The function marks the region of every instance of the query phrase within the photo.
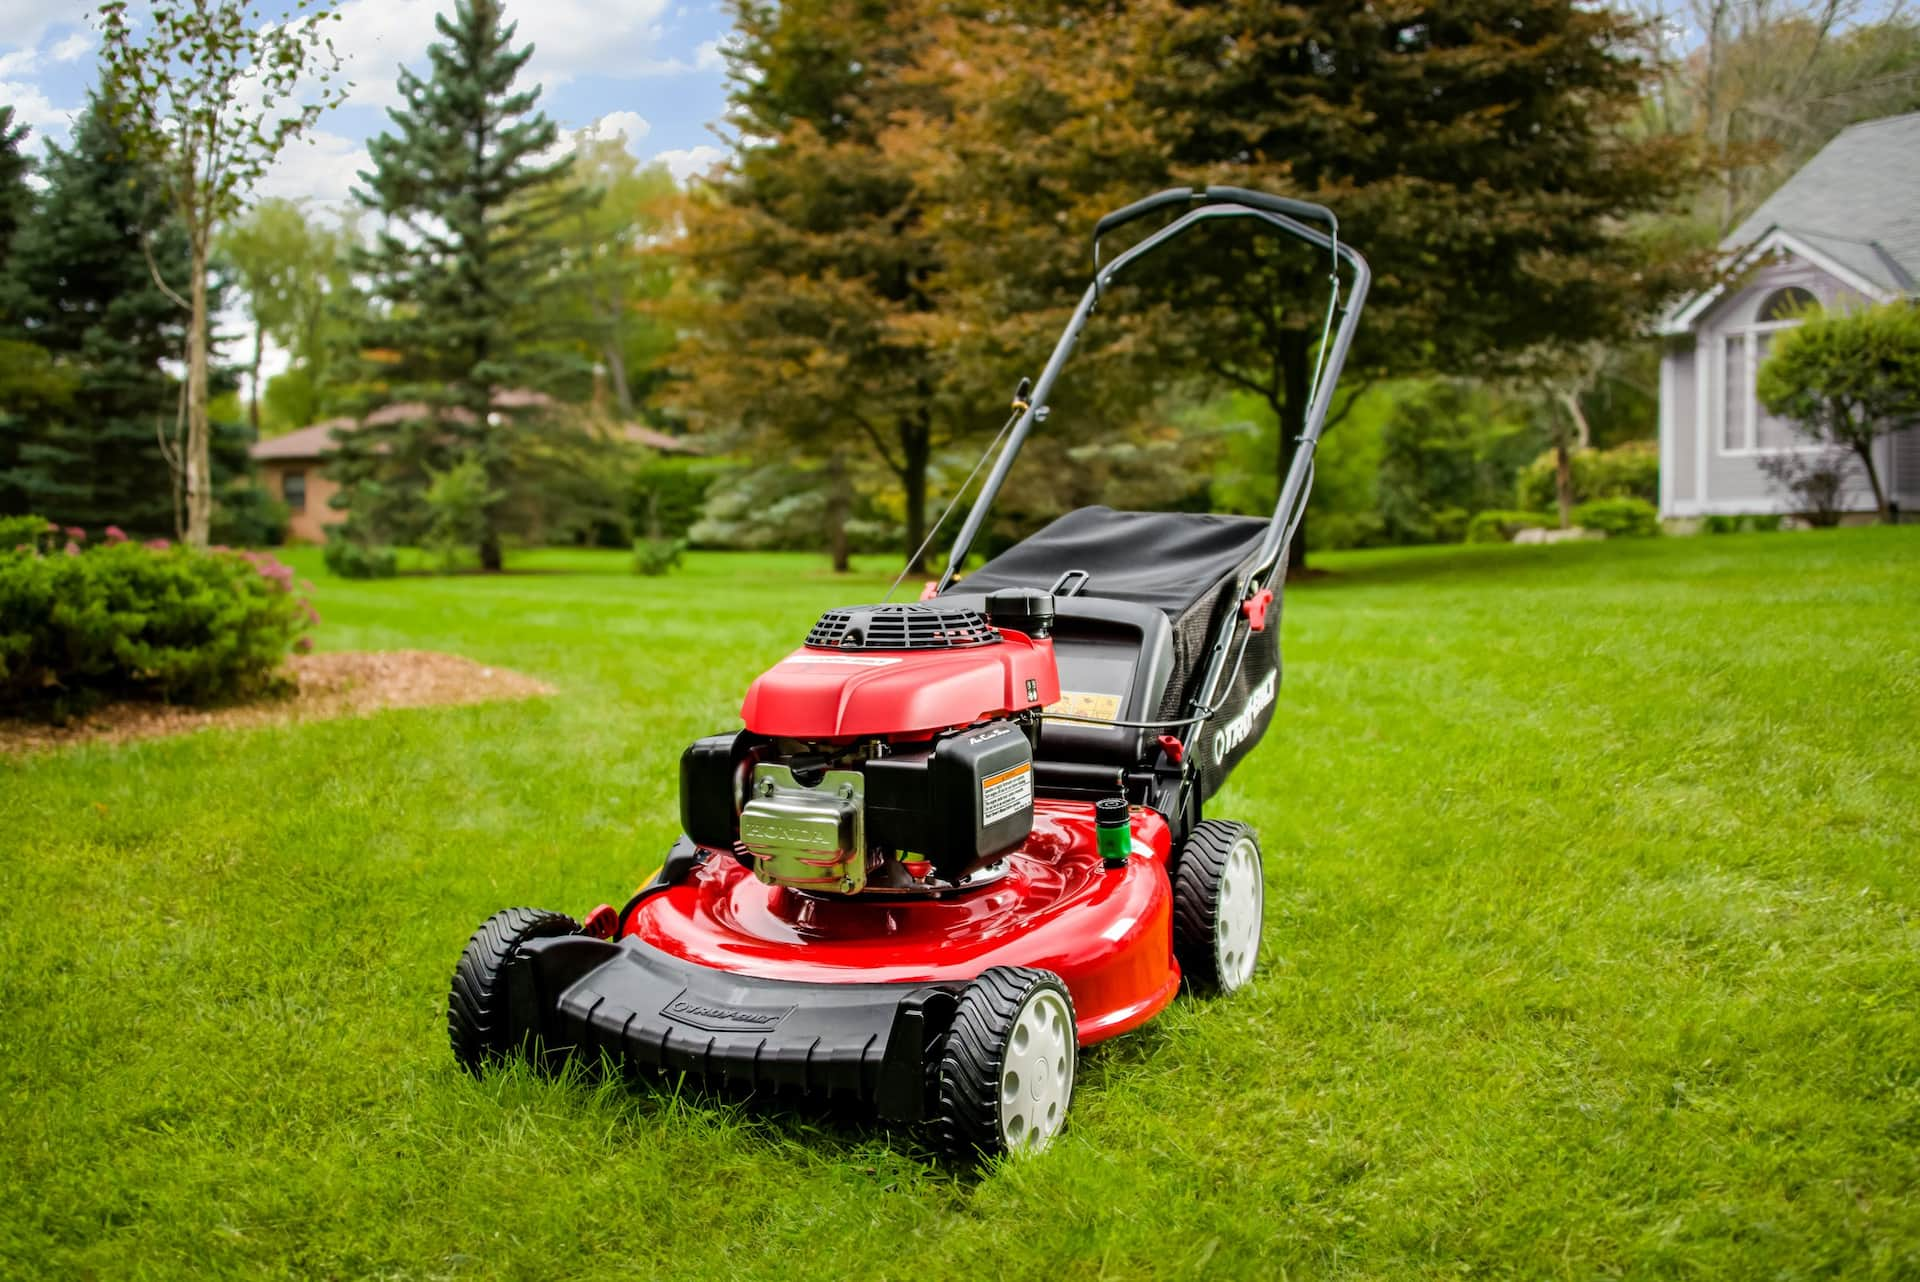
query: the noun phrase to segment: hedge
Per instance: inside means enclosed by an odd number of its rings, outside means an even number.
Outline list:
[[[224,549],[197,551],[159,541],[131,543],[110,526],[104,541],[90,545],[82,530],[55,531],[41,521],[42,537],[19,540],[20,522],[0,528],[0,709],[0,713],[69,716],[110,697],[146,697],[196,705],[255,693],[272,685],[288,650],[307,648],[306,629],[320,620],[286,566],[268,554]]]
[[[1631,441],[1604,451],[1588,450],[1574,453],[1569,460],[1574,504],[1609,498],[1636,498],[1652,503],[1658,501],[1658,443],[1653,441]],[[1554,452],[1548,450],[1522,470],[1517,483],[1518,506],[1525,511],[1548,512],[1558,507]]]
[[[1652,504],[1633,498],[1612,498],[1577,505],[1570,514],[1574,525],[1585,529],[1602,531],[1610,537],[1647,537],[1660,535],[1661,527],[1657,511]]]

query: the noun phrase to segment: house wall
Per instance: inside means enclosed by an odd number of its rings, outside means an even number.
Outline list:
[[[286,501],[286,477],[291,472],[303,472],[306,484],[306,498],[304,511],[290,513],[288,535],[289,542],[318,544],[326,542],[326,529],[343,521],[346,514],[331,507],[329,502],[339,488],[323,474],[324,460],[268,460],[261,465],[265,485],[275,497]]]
[[[1774,291],[1791,285],[1807,289],[1827,308],[1846,308],[1862,301],[1840,281],[1812,264],[1794,259],[1754,271],[1742,288],[1721,299],[1697,321],[1691,336],[1671,340],[1663,357],[1661,391],[1662,515],[1790,513],[1798,506],[1761,471],[1760,460],[1772,451],[1729,446],[1724,429],[1728,412],[1744,415],[1751,370],[1731,389],[1728,385],[1728,348],[1755,319],[1762,304]],[[1871,491],[1862,468],[1851,464],[1849,490],[1858,508],[1871,509]],[[1890,471],[1890,456],[1877,461],[1883,477]]]

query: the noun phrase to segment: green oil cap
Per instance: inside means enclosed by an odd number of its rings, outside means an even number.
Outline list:
[[[1097,849],[1109,868],[1123,866],[1131,851],[1132,842],[1128,802],[1123,797],[1099,799],[1095,804]]]

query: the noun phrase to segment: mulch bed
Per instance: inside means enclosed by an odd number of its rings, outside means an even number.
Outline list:
[[[0,717],[0,754],[47,750],[79,743],[117,743],[216,728],[244,728],[368,714],[384,709],[469,704],[554,694],[553,686],[509,670],[485,666],[458,656],[428,651],[322,653],[289,658],[285,671],[295,687],[286,695],[226,707],[197,709],[140,701],[116,702],[63,726]]]

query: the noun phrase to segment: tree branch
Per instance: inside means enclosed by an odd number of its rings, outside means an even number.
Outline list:
[[[1246,390],[1271,400],[1273,395],[1269,387],[1236,372],[1216,361],[1208,361],[1207,368],[1215,375],[1237,385]]]
[[[883,436],[865,417],[855,410],[847,410],[848,416],[866,432],[886,466],[904,481],[908,477],[904,461],[896,461],[894,455],[890,453]]]
[[[1333,429],[1348,416],[1356,402],[1380,380],[1380,375],[1376,373],[1365,376],[1344,400],[1336,412],[1331,412],[1323,424],[1322,432]]]
[[[191,311],[191,305],[167,284],[161,274],[151,248],[151,234],[143,230],[141,237],[141,246],[154,283],[163,294],[183,310]]]

